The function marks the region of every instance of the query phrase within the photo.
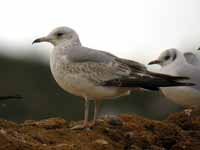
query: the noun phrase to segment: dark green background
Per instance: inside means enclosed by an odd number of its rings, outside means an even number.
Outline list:
[[[0,56],[0,66],[1,70],[0,77],[0,96],[21,94],[24,98],[20,100],[6,100],[0,101],[0,118],[17,121],[20,122],[29,119],[41,119],[49,117],[62,117],[68,120],[79,120],[83,118],[83,107],[84,101],[80,98],[69,94],[62,90],[57,84],[54,80],[51,74],[50,69],[48,64],[42,63],[37,56],[33,57],[36,59],[24,58],[16,59],[3,56]],[[155,119],[161,119],[167,116],[171,112],[177,111],[181,109],[178,105],[176,105],[162,96],[159,92],[137,92],[139,93],[134,93],[129,96],[123,97],[116,99],[103,101],[101,108],[101,115],[108,114],[114,115],[116,114],[127,113],[131,114],[134,113]]]

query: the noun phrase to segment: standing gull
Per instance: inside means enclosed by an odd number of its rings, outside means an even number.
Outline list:
[[[48,35],[44,37],[36,39],[33,43],[44,42],[49,42],[54,45],[54,49],[51,54],[50,61],[50,65],[51,71],[57,83],[66,91],[77,96],[83,97],[85,101],[85,106],[84,121],[83,125],[76,127],[79,128],[86,128],[90,126],[88,122],[89,100],[95,100],[95,105],[94,118],[91,126],[95,125],[98,112],[99,112],[99,106],[100,100],[105,99],[111,99],[116,97],[123,96],[128,94],[135,89],[141,88],[151,90],[157,90],[161,87],[172,86],[189,86],[193,84],[178,82],[189,78],[183,77],[177,77],[155,73],[147,71],[144,65],[134,61],[119,58],[109,53],[102,51],[92,49],[82,46],[77,33],[73,29],[66,27],[60,27],[55,29]]]
[[[149,64],[157,64],[161,65],[161,69],[160,72],[163,73],[167,73],[171,75],[180,76],[186,76],[190,78],[189,82],[195,83],[195,85],[190,87],[186,86],[180,87],[165,87],[161,88],[161,90],[167,98],[171,99],[173,101],[178,104],[185,106],[199,106],[200,104],[200,69],[198,65],[199,61],[197,57],[193,53],[189,52],[185,53],[182,53],[176,49],[168,49],[163,52],[160,55],[158,59],[150,62]]]

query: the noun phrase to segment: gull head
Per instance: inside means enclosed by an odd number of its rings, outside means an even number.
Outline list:
[[[55,46],[62,44],[68,45],[79,44],[80,44],[79,37],[77,33],[72,29],[68,27],[59,27],[57,28],[56,28],[52,31],[46,36],[38,38],[32,42],[32,44],[42,42],[48,42],[54,45]]]
[[[157,60],[154,60],[148,63],[150,64],[148,65],[157,64],[163,67],[164,66],[166,66],[170,64],[176,60],[178,54],[178,50],[173,48],[169,49],[168,49],[161,53]]]

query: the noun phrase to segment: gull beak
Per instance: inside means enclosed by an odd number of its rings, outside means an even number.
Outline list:
[[[161,64],[161,61],[159,60],[155,60],[150,62],[149,61],[148,65],[159,64]]]
[[[42,37],[40,38],[39,38],[33,41],[32,44],[43,42],[48,42],[49,40],[50,39],[46,37]]]

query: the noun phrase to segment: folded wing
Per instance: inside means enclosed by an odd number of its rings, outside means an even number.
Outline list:
[[[142,88],[152,90],[157,90],[161,87],[178,86],[189,86],[194,85],[190,83],[180,82],[183,80],[187,80],[187,77],[177,77],[163,74],[155,73],[148,71],[144,65],[135,61],[124,59],[119,58],[109,53],[84,47],[77,47],[71,49],[69,54],[67,58],[71,63],[67,65],[73,65],[73,70],[80,75],[83,76],[97,85],[102,86],[111,86],[120,87],[137,88],[135,87]]]

